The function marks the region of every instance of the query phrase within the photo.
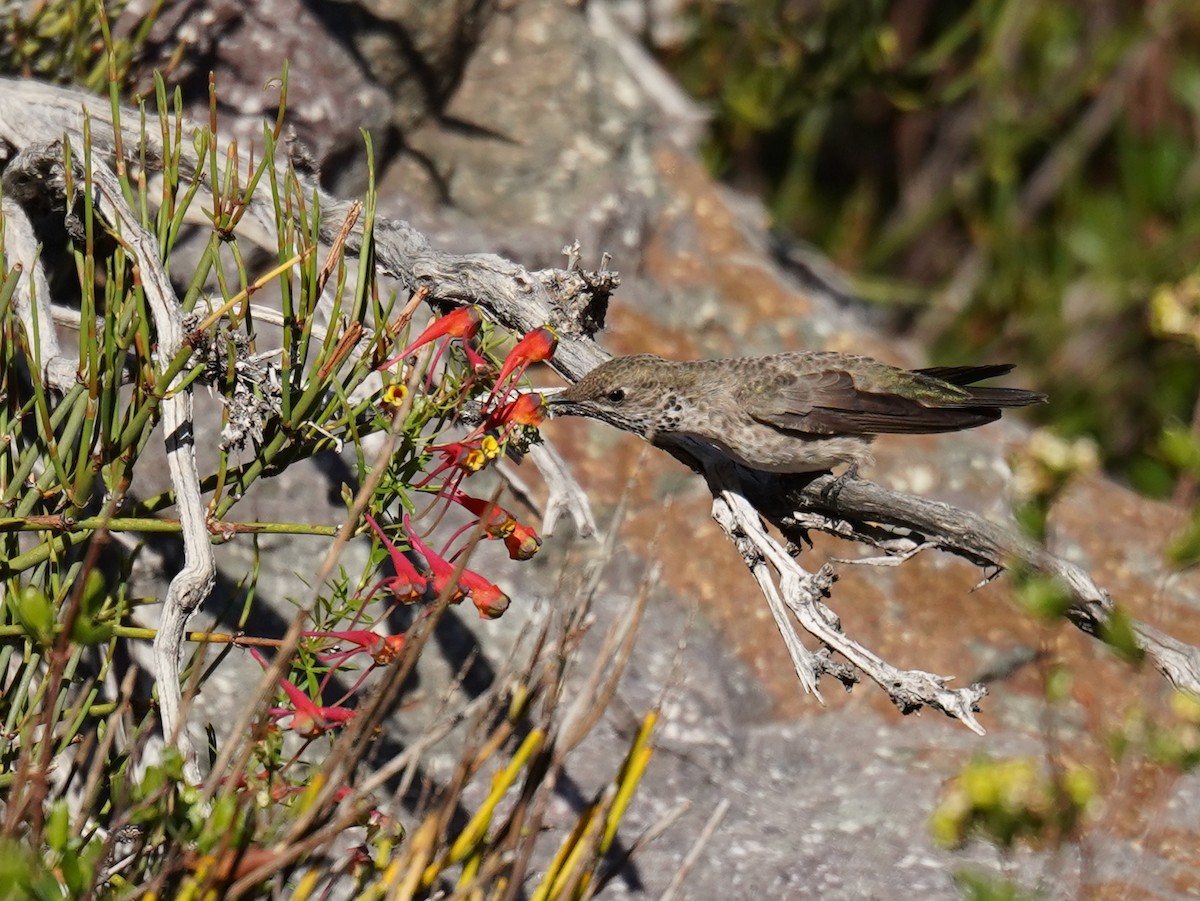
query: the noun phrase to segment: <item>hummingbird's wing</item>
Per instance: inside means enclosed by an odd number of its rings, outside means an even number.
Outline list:
[[[895,433],[937,433],[969,428],[999,419],[1002,407],[1026,405],[1044,400],[1042,395],[1019,389],[968,387],[972,381],[998,374],[1003,367],[953,367],[923,372],[901,370],[864,358],[854,372],[844,368],[832,367],[803,372],[764,373],[762,378],[753,380],[738,400],[753,419],[783,430],[816,435]]]

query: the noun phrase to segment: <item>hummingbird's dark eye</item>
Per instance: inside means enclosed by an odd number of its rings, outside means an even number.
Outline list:
[[[625,390],[622,388],[616,388],[611,390],[605,395],[607,400],[612,403],[617,404],[621,403],[625,398]]]

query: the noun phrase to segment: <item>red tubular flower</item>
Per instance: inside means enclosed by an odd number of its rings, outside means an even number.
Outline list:
[[[424,345],[441,338],[451,339],[458,338],[467,343],[478,332],[482,319],[479,307],[472,305],[468,305],[457,309],[433,322],[417,339],[404,350],[378,367],[378,369],[386,369],[403,359]]]
[[[482,375],[487,373],[492,369],[491,364],[476,351],[471,340],[465,339],[462,343],[462,348],[473,371],[476,375]]]
[[[432,574],[432,588],[439,597],[450,585],[454,572],[454,567],[431,549],[418,538],[413,530],[409,516],[405,513],[404,520],[404,525],[411,544],[425,559]],[[465,593],[461,580],[459,586],[455,589],[451,599],[452,604],[461,600]]]
[[[350,643],[357,646],[352,649],[319,655],[324,662],[340,661],[360,652],[368,653],[375,663],[382,666],[390,663],[399,655],[404,643],[404,635],[381,636],[371,630],[346,630],[323,632],[307,631],[302,633],[305,637],[324,638]]]
[[[443,456],[442,462],[427,474],[414,488],[423,488],[446,470],[456,469],[455,478],[451,479],[449,491],[444,487],[442,493],[452,493],[463,476],[480,471],[496,459],[502,453],[501,437],[491,431],[465,442],[452,442],[442,445],[433,446],[428,449]]]
[[[385,636],[372,654],[373,661],[380,666],[386,666],[392,663],[400,654],[405,642],[405,635]]]
[[[544,421],[548,412],[548,406],[543,396],[535,392],[524,392],[512,401],[499,407],[491,413],[487,422],[487,428],[505,428],[509,430],[517,426],[537,427]]]
[[[451,498],[481,520],[487,515],[487,521],[484,526],[485,534],[492,539],[503,539],[516,527],[517,523],[514,517],[502,507],[489,501],[467,495],[457,490]]]
[[[550,326],[543,326],[527,333],[513,348],[507,356],[497,378],[497,383],[501,384],[515,373],[517,377],[530,365],[550,359],[553,355],[559,340],[555,331]]]
[[[507,383],[518,379],[530,365],[548,360],[553,356],[559,340],[555,331],[549,326],[543,326],[527,333],[512,349],[503,363],[490,399],[496,397],[498,392],[501,400],[506,400],[509,390]]]
[[[348,642],[357,646],[354,650],[343,652],[336,652],[330,655],[320,655],[324,661],[335,657],[344,657],[361,651],[371,653],[381,644],[384,638],[371,630],[351,629],[334,631],[305,631],[300,634],[307,638],[316,638],[331,639],[341,642]]]
[[[291,713],[291,720],[288,728],[305,738],[314,738],[345,724],[355,715],[355,711],[344,707],[333,707],[317,706],[301,692],[285,680],[281,684],[286,692],[289,687],[296,690],[287,692],[295,708]]]
[[[370,514],[364,513],[364,517],[379,539],[388,553],[395,574],[380,580],[367,595],[368,599],[382,588],[391,594],[402,603],[410,603],[423,597],[427,589],[428,581],[386,535]]]
[[[522,561],[532,558],[538,551],[542,545],[542,541],[533,528],[515,523],[512,531],[504,537],[504,543],[511,559]]]
[[[477,441],[465,442],[452,442],[432,448],[443,455],[446,463],[467,473],[479,472],[500,455],[500,443],[496,435],[486,432]]]
[[[513,515],[503,508],[488,501],[470,496],[458,491],[453,496],[454,500],[482,521],[486,515],[487,519],[484,525],[484,531],[489,539],[503,540],[511,560],[528,560],[536,554],[542,545],[542,541],[533,528],[519,523]]]
[[[464,570],[461,575],[460,582],[466,589],[469,596],[479,612],[481,618],[494,619],[502,615],[511,603],[509,597],[495,585],[478,574],[468,570]]]
[[[269,711],[274,716],[290,716],[289,729],[306,738],[314,738],[347,722],[355,715],[356,711],[340,706],[321,707],[296,686],[284,679],[279,683],[295,709],[281,708],[274,708]],[[269,664],[254,648],[249,651],[264,668],[268,668]]]
[[[458,585],[451,597],[451,603],[458,603],[469,596],[483,618],[493,619],[502,615],[509,605],[509,598],[494,584],[470,570],[464,569],[460,575]],[[411,544],[426,558],[433,574],[433,587],[440,596],[450,583],[454,573],[454,567],[424,544],[414,533],[409,518],[405,515],[405,525]]]

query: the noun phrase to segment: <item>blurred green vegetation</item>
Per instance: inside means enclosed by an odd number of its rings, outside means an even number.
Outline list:
[[[106,91],[111,81],[124,82],[165,0],[154,0],[140,11],[136,24],[114,38],[109,29],[109,19],[117,19],[128,5],[128,0],[38,0],[32,3],[0,4],[0,73],[82,86],[95,93]]]
[[[1051,406],[1036,412],[1068,435],[1094,435],[1107,467],[1144,492],[1163,496],[1179,485],[1182,470],[1161,448],[1161,436],[1171,425],[1191,427],[1200,377],[1195,344],[1152,328],[1149,299],[1159,289],[1171,290],[1197,270],[1200,230],[1200,6],[1189,0],[1136,4],[1115,0],[979,0],[953,4],[924,0],[748,0],[742,3],[688,0],[682,37],[660,50],[686,88],[712,108],[713,122],[705,152],[714,170],[736,185],[762,193],[778,228],[813,243],[859,279],[864,297],[897,306],[900,322],[918,332],[938,362],[1012,359],[1053,396]]]

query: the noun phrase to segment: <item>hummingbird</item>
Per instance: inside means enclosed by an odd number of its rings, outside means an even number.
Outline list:
[[[974,383],[1010,372],[1012,364],[941,367],[911,370],[894,367],[869,357],[833,352],[792,352],[753,358],[678,362],[645,353],[614,358],[595,368],[571,387],[546,398],[553,414],[586,416],[635,433],[656,444],[664,437],[677,435],[707,441],[747,468],[777,473],[822,472],[844,463],[854,466],[871,462],[870,445],[876,434],[913,434],[950,432],[971,428],[999,419],[1002,409],[1046,402],[1045,394],[1017,388],[979,387]]]

